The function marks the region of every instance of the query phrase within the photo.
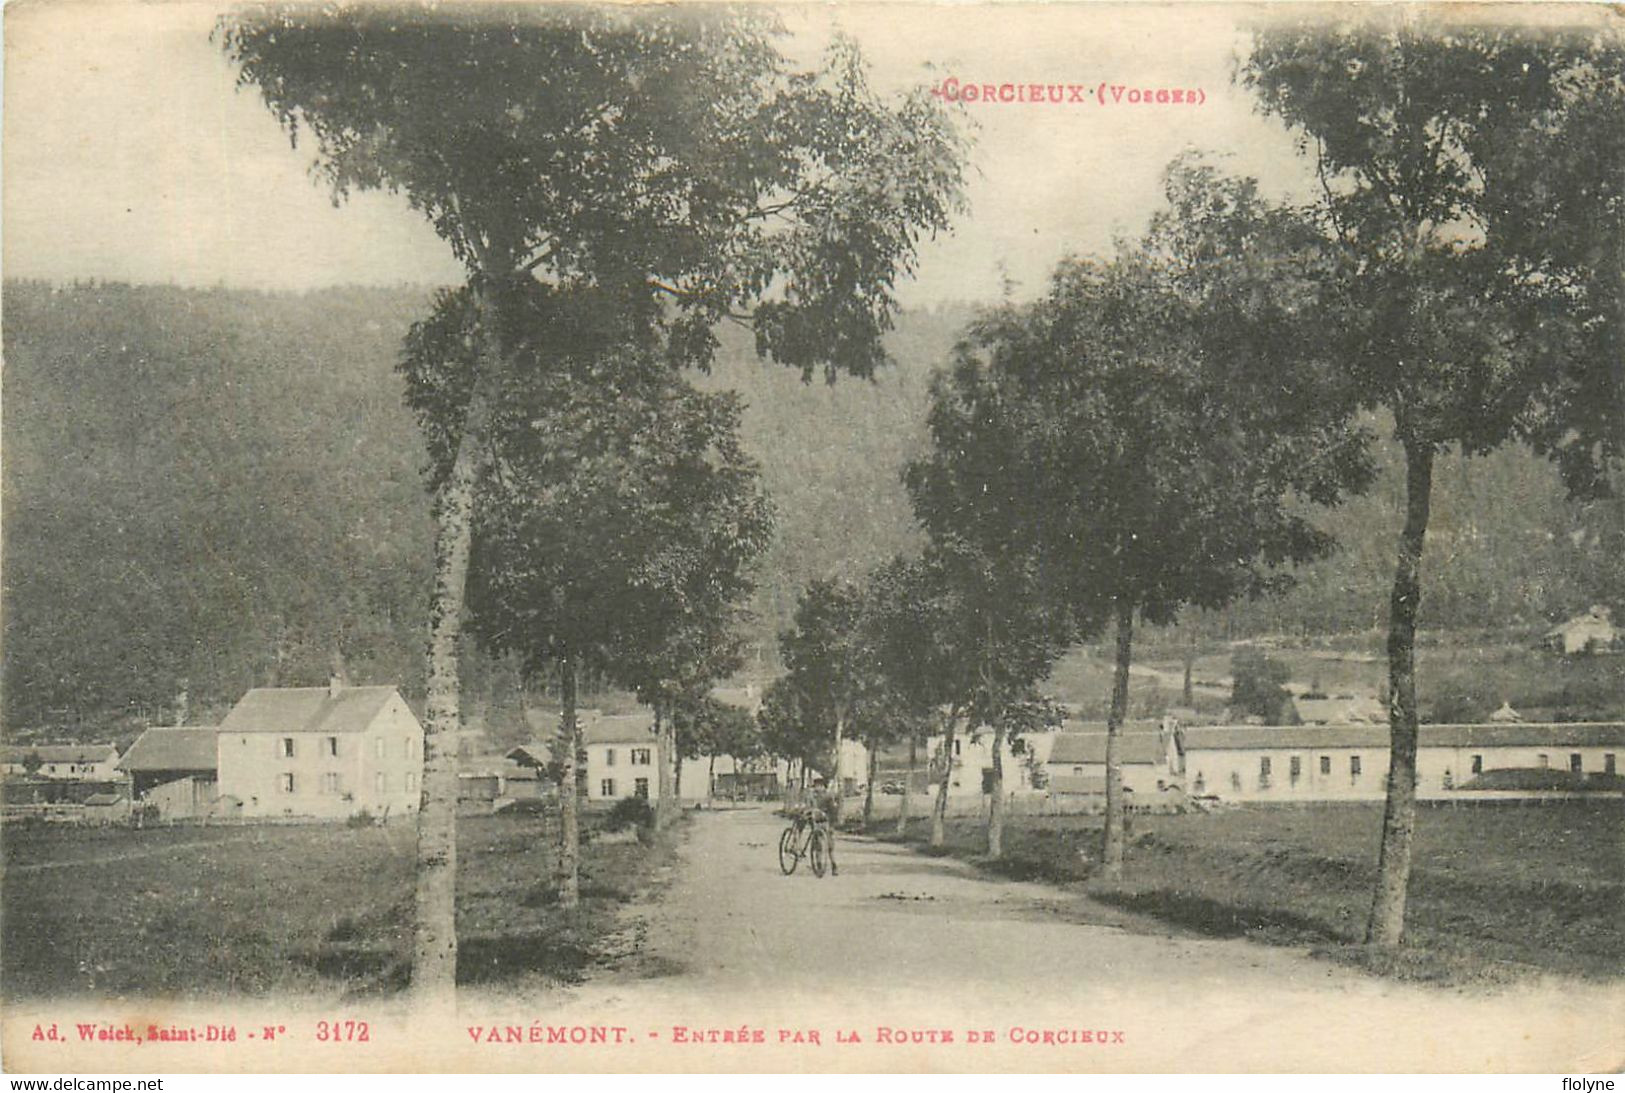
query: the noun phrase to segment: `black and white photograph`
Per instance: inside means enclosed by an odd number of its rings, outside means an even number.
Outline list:
[[[11,1073],[598,1073],[1615,1074],[1625,1067],[1625,75],[1625,21],[1603,4],[270,2],[20,1],[4,7],[0,481],[0,1067]]]

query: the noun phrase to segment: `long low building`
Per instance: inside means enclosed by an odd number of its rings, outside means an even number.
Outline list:
[[[1385,795],[1390,751],[1389,728],[1381,723],[1301,726],[1210,726],[1181,728],[1177,734],[1179,747],[1170,776],[1178,776],[1190,794],[1239,801],[1381,800]],[[1517,723],[1513,724],[1425,724],[1419,727],[1417,793],[1425,799],[1469,797],[1475,793],[1541,793],[1566,790],[1621,790],[1617,757],[1625,748],[1625,723]],[[1509,778],[1506,772],[1536,772],[1535,777]]]

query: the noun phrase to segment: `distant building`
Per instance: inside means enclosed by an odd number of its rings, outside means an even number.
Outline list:
[[[585,761],[581,767],[585,790],[583,795],[588,802],[609,802],[632,797],[654,800],[659,797],[659,744],[653,730],[653,718],[650,712],[626,715],[603,716],[584,726],[582,732]]]
[[[82,782],[109,782],[118,779],[117,763],[120,754],[113,744],[41,744],[37,745],[9,745],[0,750],[0,760],[5,775],[25,775],[33,778]]]
[[[164,727],[147,729],[119,761],[119,767],[131,779],[130,788],[134,800],[157,809],[159,818],[168,820],[206,816],[219,811],[217,729],[212,727]]]
[[[341,687],[335,683],[323,688],[256,689],[246,693],[218,728],[218,786],[221,797],[239,802],[243,817],[299,816],[340,819],[366,811],[372,814],[415,812],[419,804],[424,729],[393,686]]]
[[[1071,723],[1055,737],[1045,765],[1050,795],[1055,796],[1102,794],[1105,790],[1106,750],[1108,738],[1105,724]],[[1142,721],[1128,723],[1123,728],[1119,746],[1123,785],[1133,792],[1148,796],[1177,782],[1178,753],[1173,725]]]
[[[1574,617],[1548,631],[1542,639],[1542,646],[1552,651],[1567,655],[1613,651],[1625,644],[1625,635],[1613,624],[1610,608],[1595,604],[1585,613]]]
[[[1385,797],[1390,748],[1389,729],[1383,724],[1281,727],[1224,726],[1185,728],[1180,733],[1184,783],[1189,794],[1242,802],[1380,800]],[[1425,724],[1419,727],[1417,794],[1427,800],[1495,791],[1512,792],[1521,789],[1498,771],[1541,770],[1562,774],[1539,789],[1618,789],[1618,754],[1625,749],[1625,723],[1577,724]]]

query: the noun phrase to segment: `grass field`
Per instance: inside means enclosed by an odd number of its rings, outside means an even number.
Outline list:
[[[383,828],[334,825],[89,829],[62,826],[8,827],[4,833],[5,871],[0,892],[0,969],[9,998],[68,994],[217,996],[297,993],[361,995],[398,989],[407,979],[415,827],[394,823]],[[669,856],[670,842],[591,842],[584,850],[581,907],[566,913],[553,902],[553,832],[536,813],[460,818],[458,904],[460,983],[572,981],[606,957],[619,905],[634,897]]]
[[[1311,948],[1330,958],[1407,978],[1455,983],[1511,980],[1545,972],[1583,978],[1625,977],[1625,802],[1615,801],[1560,802],[1538,807],[1424,807],[1419,815],[1406,944],[1397,956],[1381,957],[1360,945],[1374,879],[1381,809],[1377,804],[1293,809],[1241,809],[1216,813],[1134,817],[1125,879],[1115,885],[1092,879],[1099,838],[1098,817],[1018,818],[1007,831],[1003,861],[982,864],[1004,875],[1062,883],[1084,882],[1082,891],[1094,900],[1210,936],[1238,937]],[[961,820],[950,825],[949,853],[976,860],[985,846],[980,823]],[[928,827],[922,821],[911,826],[909,840],[923,844]]]

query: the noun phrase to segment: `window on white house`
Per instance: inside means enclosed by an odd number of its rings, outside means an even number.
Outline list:
[[[962,742],[958,739],[954,739],[953,754],[957,757],[961,755],[961,746]]]
[[[1604,774],[1613,775],[1617,774],[1616,753],[1605,753],[1604,758]]]
[[[1350,756],[1349,766],[1351,782],[1359,779],[1362,773],[1362,759],[1359,755]]]
[[[616,766],[616,750],[613,748],[607,748],[605,752],[605,766]]]
[[[600,785],[600,797],[615,797],[615,781],[612,779],[602,779]]]
[[[1544,753],[1537,754],[1537,766],[1540,768],[1548,768],[1550,764],[1548,755]]]
[[[375,758],[382,760],[386,757],[386,742],[384,738],[380,737],[375,739]]]
[[[636,797],[644,799],[648,799],[649,795],[649,778],[636,778],[634,792]]]
[[[651,749],[645,748],[637,748],[631,750],[630,761],[632,765],[642,765],[646,766],[651,764]]]
[[[1302,771],[1302,764],[1301,757],[1292,755],[1289,759],[1289,778],[1291,783],[1295,784],[1299,781]]]
[[[293,773],[289,772],[280,774],[280,788],[283,793],[292,794],[295,790],[295,777]]]
[[[387,778],[385,772],[380,771],[375,773],[375,789],[380,794],[387,792]]]
[[[1258,777],[1259,786],[1262,788],[1270,786],[1272,771],[1272,762],[1271,757],[1260,757]]]
[[[323,776],[322,789],[324,793],[335,794],[342,792],[341,777],[340,772],[326,772]]]
[[[1230,778],[1231,787],[1233,791],[1240,791],[1242,788],[1242,777],[1239,771],[1232,771]]]
[[[1332,761],[1330,756],[1321,756],[1319,759],[1319,773],[1322,775],[1330,775],[1331,771]]]
[[[417,787],[417,775],[412,772],[407,772],[404,776],[404,787],[406,792],[414,792]]]
[[[1205,779],[1202,772],[1198,771],[1195,776],[1193,787],[1196,794],[1202,794],[1205,790]]]
[[[280,742],[279,751],[280,756],[284,758],[290,758],[294,757],[295,751],[295,743],[294,738],[282,738]]]
[[[324,754],[329,757],[337,757],[338,753],[338,737],[334,736],[325,737],[324,748]]]
[[[402,739],[402,757],[408,759],[412,758],[413,751],[412,744],[412,740],[409,736]]]
[[[1480,774],[1483,770],[1483,755],[1473,755],[1471,758],[1471,765],[1470,769],[1473,774]]]
[[[1572,773],[1581,773],[1583,770],[1582,755],[1579,753],[1571,753],[1569,757],[1569,768]]]

